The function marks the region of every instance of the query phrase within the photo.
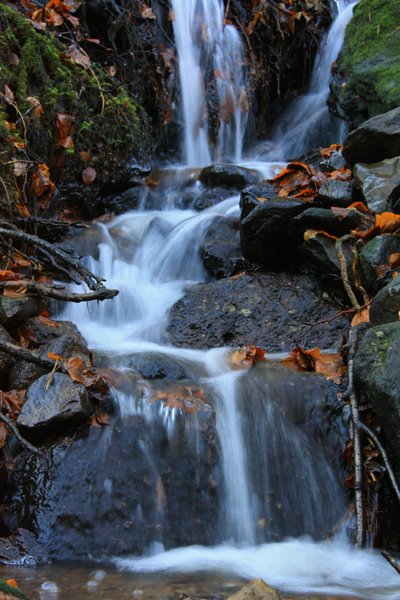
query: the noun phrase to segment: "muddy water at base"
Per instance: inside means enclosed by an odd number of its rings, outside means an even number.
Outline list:
[[[240,578],[228,578],[199,573],[191,574],[146,574],[122,573],[109,565],[86,565],[71,563],[33,568],[20,568],[0,566],[0,578],[15,578],[21,590],[32,600],[100,600],[223,600],[238,591],[248,581]],[[359,600],[363,600],[361,596],[350,596],[303,594],[288,594],[282,593],[282,600]]]

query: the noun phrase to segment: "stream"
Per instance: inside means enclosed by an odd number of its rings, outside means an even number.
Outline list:
[[[87,555],[87,563],[61,563],[32,569],[6,569],[32,598],[69,600],[90,597],[106,600],[184,598],[226,598],[251,578],[261,577],[289,598],[318,599],[399,600],[400,578],[377,551],[355,549],[347,539],[352,526],[339,451],[346,444],[346,424],[332,405],[332,390],[321,377],[287,371],[272,360],[248,370],[237,369],[231,362],[232,348],[192,349],[171,345],[168,328],[170,310],[193,285],[211,281],[199,253],[207,229],[216,217],[239,217],[239,197],[236,193],[198,213],[192,203],[207,189],[198,180],[199,167],[223,161],[253,169],[260,180],[274,176],[285,165],[284,161],[320,144],[340,141],[345,133],[343,124],[329,120],[326,104],[331,66],[341,47],[345,28],[355,2],[335,1],[338,12],[317,59],[309,91],[287,109],[272,138],[244,156],[243,145],[248,117],[246,60],[240,37],[233,25],[224,25],[223,3],[219,0],[172,0],[175,37],[180,60],[181,111],[184,124],[181,160],[156,171],[160,184],[153,191],[144,188],[140,207],[97,225],[86,265],[121,293],[113,301],[66,307],[58,318],[76,323],[96,357],[96,362],[115,374],[112,393],[116,414],[107,427],[98,431],[93,450],[102,469],[108,458],[115,461],[115,479],[112,464],[105,467],[99,486],[104,515],[115,510],[120,498],[116,470],[126,468],[125,486],[135,479],[126,452],[118,462],[118,443],[136,443],[132,460],[142,465],[147,487],[131,505],[120,509],[132,519],[122,535],[134,535],[137,551],[132,556],[122,552],[111,531],[99,536],[99,555]],[[219,105],[229,107],[231,119],[222,121],[216,141],[209,142],[207,128],[206,68],[217,72]],[[165,382],[136,375],[144,363],[172,374]],[[182,204],[183,184],[192,199]],[[89,496],[86,501],[96,507],[99,500]],[[65,545],[76,543],[66,536]]]

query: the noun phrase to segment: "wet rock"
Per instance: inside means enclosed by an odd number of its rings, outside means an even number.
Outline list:
[[[136,209],[143,203],[145,202],[148,192],[145,187],[134,187],[113,195],[105,196],[99,193],[93,193],[90,199],[85,202],[83,207],[84,215],[87,219],[94,219],[106,213],[112,213],[119,214],[126,211]]]
[[[241,218],[243,221],[253,209],[262,204],[263,199],[276,198],[276,191],[274,185],[271,183],[264,181],[252,186],[249,186],[242,190],[240,198]]]
[[[205,267],[209,274],[219,279],[223,277],[227,277],[239,271],[244,269],[247,263],[242,256],[239,231],[237,220],[233,218],[219,217],[213,221],[206,234],[201,245],[200,252]]]
[[[324,159],[320,160],[319,165],[322,170],[330,172],[338,170],[342,167],[346,167],[346,162],[341,152],[333,152],[329,158]]]
[[[370,323],[373,325],[378,325],[398,321],[400,318],[400,278],[397,278],[381,289],[373,299],[370,309]]]
[[[160,410],[160,402],[156,402],[147,408],[153,416],[147,421],[141,416],[129,416],[122,422],[113,421],[105,428],[91,427],[46,449],[41,456],[24,453],[20,455],[10,483],[6,525],[15,527],[18,523],[36,533],[39,543],[45,547],[53,559],[81,559],[128,554],[142,554],[153,541],[162,539],[170,547],[198,544],[211,545],[217,541],[217,504],[216,488],[220,478],[216,450],[216,438],[213,413],[208,410],[195,413],[176,411],[172,420],[172,409]],[[169,429],[163,417],[170,410]]]
[[[14,360],[10,355],[4,352],[0,352],[0,384],[3,389],[5,389],[7,385],[8,379],[8,372],[10,366]],[[0,325],[0,340],[4,342],[11,343],[16,343],[4,327]]]
[[[49,375],[43,375],[28,388],[26,398],[17,420],[17,425],[26,437],[33,438],[51,436],[55,434],[64,433],[73,427],[84,423],[93,412],[94,407],[90,401],[85,387],[81,384],[73,382],[69,376],[61,373],[54,373],[49,380]]]
[[[30,318],[38,315],[43,308],[43,305],[40,299],[35,297],[25,297],[15,298],[3,296],[0,296],[0,323],[10,326],[20,323]]]
[[[324,206],[331,206],[348,207],[352,202],[353,188],[352,183],[333,179],[328,179],[321,187],[319,190],[318,197]]]
[[[256,171],[235,165],[229,164],[215,164],[204,168],[200,173],[199,179],[204,185],[211,186],[221,186],[227,188],[241,188],[249,184],[255,183],[259,180],[259,176]]]
[[[310,204],[295,199],[275,197],[266,200],[254,208],[240,223],[240,235],[243,257],[252,262],[258,262],[270,269],[277,269],[286,268],[294,262],[294,249],[297,243],[290,235],[291,220],[305,210]]]
[[[336,215],[331,209],[317,208],[308,208],[300,214],[293,218],[290,227],[290,232],[298,238],[302,239],[304,232],[309,229],[324,231],[332,235],[340,237],[344,235],[353,229],[357,229],[362,222],[363,214],[354,209],[349,210],[345,216],[341,215]]]
[[[359,255],[363,283],[366,289],[373,294],[377,293],[378,291],[392,280],[389,267],[387,273],[380,274],[379,268],[389,264],[391,254],[400,252],[400,238],[389,234],[385,234],[377,236],[366,244],[362,249]]]
[[[398,358],[400,350],[400,322],[384,324],[371,328],[362,339],[356,354],[354,366],[356,382],[359,389],[363,391],[380,419],[383,429],[396,456],[400,456],[400,380],[398,374]]]
[[[321,233],[316,233],[313,235],[308,237],[304,243],[298,247],[299,256],[304,264],[312,265],[316,270],[326,274],[336,276],[340,275],[340,267],[335,248],[335,240]]]
[[[354,175],[359,186],[360,186],[368,207],[372,212],[379,213],[391,210],[392,194],[400,185],[400,156],[378,163],[366,165],[367,164],[356,164],[354,168]]]
[[[35,537],[30,531],[21,528],[7,538],[0,537],[0,563],[12,566],[33,566],[48,562],[49,558],[45,548],[38,544]]]
[[[383,114],[377,115],[366,121],[359,127],[350,133],[345,140],[343,147],[343,154],[348,164],[352,167],[357,163],[366,163],[368,164],[377,163],[386,159],[400,156],[400,107]]]
[[[230,596],[229,596],[228,600],[279,600],[280,597],[276,591],[271,587],[262,579],[254,579],[248,583],[241,589],[236,593]]]
[[[107,183],[105,183],[101,189],[101,194],[107,194],[121,192],[137,186],[143,185],[146,178],[150,175],[152,168],[149,163],[141,163],[134,159],[131,159],[124,165],[114,173]]]
[[[187,292],[185,296],[172,307],[167,332],[172,343],[181,347],[210,348],[214,347],[253,344],[262,346],[273,352],[287,350],[293,347],[293,339],[299,340],[311,324],[336,314],[338,306],[323,290],[316,276],[281,273],[255,273],[253,274],[242,274],[234,278],[224,279],[212,283],[193,285]],[[340,342],[341,333],[345,331],[349,320],[345,316],[330,323],[321,324],[311,329],[304,337],[304,345],[311,347],[316,346],[328,348]]]
[[[220,187],[213,187],[215,188],[208,189],[199,195],[194,201],[192,205],[192,208],[197,211],[201,211],[213,206],[214,206],[229,197],[232,194],[224,188]]]
[[[172,381],[185,379],[187,375],[185,369],[176,361],[165,355],[150,353],[145,353],[124,357],[122,361],[124,366],[131,368],[138,372],[145,379],[152,380],[161,379],[172,380]]]
[[[90,354],[85,341],[78,329],[74,324],[66,321],[58,322],[54,325],[48,324],[37,318],[27,320],[25,325],[33,337],[37,354],[47,359],[49,351],[64,358],[69,358],[73,356],[80,358],[90,365]],[[23,361],[15,361],[12,365],[9,374],[9,388],[24,389],[34,381],[47,372],[47,370],[39,366],[29,362]]]

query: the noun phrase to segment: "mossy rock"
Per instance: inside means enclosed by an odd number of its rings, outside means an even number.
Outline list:
[[[355,127],[368,118],[390,110],[400,105],[400,4],[398,0],[361,0],[354,9],[354,15],[346,30],[344,45],[336,63],[331,88],[330,105],[334,113],[349,120]]]
[[[145,156],[150,146],[150,136],[148,130],[148,117],[143,109],[120,82],[116,81],[103,69],[91,63],[85,67],[67,58],[67,46],[60,41],[60,36],[36,29],[30,20],[15,9],[2,4],[0,8],[0,120],[0,141],[3,151],[0,167],[0,174],[7,186],[9,198],[19,200],[21,184],[12,174],[14,161],[28,161],[28,179],[39,163],[46,163],[50,166],[52,180],[58,185],[72,180],[81,181],[82,172],[88,165],[96,169],[98,183],[105,182],[120,164],[132,156]],[[56,116],[61,114],[71,115],[73,123],[71,135],[73,143],[67,148],[60,144],[60,135],[57,131]],[[43,106],[43,113],[37,116],[31,102],[33,97]],[[14,102],[7,102],[6,92],[7,88],[12,92]],[[80,152],[84,152],[84,161]]]

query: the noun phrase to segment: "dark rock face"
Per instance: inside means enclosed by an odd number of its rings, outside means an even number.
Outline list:
[[[254,208],[240,223],[240,234],[243,257],[249,261],[262,263],[266,267],[273,270],[287,267],[295,262],[293,251],[297,243],[290,235],[291,220],[305,210],[310,204],[295,199],[275,197],[266,200]]]
[[[104,428],[90,427],[73,438],[67,438],[45,450],[43,456],[20,455],[10,485],[7,525],[12,528],[18,523],[34,532],[52,558],[65,559],[110,556],[128,553],[143,553],[151,541],[164,539],[168,546],[186,545],[191,543],[208,544],[215,543],[217,532],[217,514],[216,487],[219,480],[213,414],[209,408],[195,414],[182,413],[175,421],[173,434],[169,436],[161,419],[157,418],[159,402],[153,405],[155,418],[148,421],[139,416],[133,416]]]
[[[0,296],[0,323],[10,325],[14,325],[22,322],[29,318],[37,316],[43,308],[41,300],[35,297],[29,297],[13,298],[4,296]]]
[[[287,350],[293,347],[293,340],[299,340],[312,323],[333,316],[337,310],[337,305],[324,294],[316,277],[283,273],[273,274],[243,274],[231,279],[224,279],[214,283],[196,285],[189,289],[186,295],[175,304],[171,310],[168,331],[170,341],[177,346],[207,348],[229,345],[260,345],[273,352]],[[316,326],[304,336],[304,345],[308,347],[318,346],[328,348],[340,342],[341,333],[345,331],[349,319],[342,317],[331,322]]]
[[[397,278],[380,290],[374,298],[370,307],[370,321],[372,325],[378,325],[386,323],[395,322],[399,320],[400,304],[400,279]]]
[[[375,116],[365,122],[355,130],[348,135],[343,146],[343,155],[350,166],[352,166],[356,163],[365,163],[369,164],[379,162],[389,158],[400,156],[400,108],[396,108],[388,112]]]
[[[0,538],[0,563],[12,566],[35,566],[35,565],[48,562],[48,555],[44,547],[38,544],[35,537],[30,531],[23,529],[19,529],[13,534],[6,538]]]
[[[229,164],[215,164],[204,168],[200,173],[199,179],[204,184],[208,186],[219,186],[227,188],[241,188],[247,185],[255,183],[259,180],[259,176],[256,171],[235,165]]]
[[[328,179],[321,187],[319,190],[318,197],[324,206],[330,206],[347,207],[352,203],[353,187],[351,183],[332,179]]]
[[[400,187],[400,156],[385,160],[379,163],[367,165],[365,164],[356,164],[354,168],[354,175],[359,186],[360,186],[368,207],[372,212],[379,213],[390,211],[392,207],[396,202],[396,192]]]
[[[370,329],[363,338],[357,351],[354,364],[356,381],[358,386],[367,396],[373,408],[379,417],[388,440],[397,458],[400,454],[400,383],[398,375],[398,358],[400,350],[400,322],[376,326]]]
[[[240,198],[241,218],[243,221],[253,209],[262,204],[262,200],[258,198],[268,199],[276,197],[276,191],[274,185],[271,183],[263,181],[255,185],[246,187],[242,190]]]
[[[0,383],[4,389],[7,384],[8,378],[8,371],[10,366],[13,360],[9,354],[2,352],[0,352]],[[5,328],[0,325],[0,340],[4,342],[10,343],[14,343],[14,341],[10,335]]]
[[[334,239],[321,233],[316,233],[311,236],[302,244],[298,248],[299,255],[301,259],[305,264],[312,265],[316,270],[329,275],[340,275],[340,267],[336,252],[335,243]]]
[[[192,205],[192,208],[197,211],[201,211],[213,206],[214,206],[229,197],[231,194],[227,189],[220,187],[213,187],[215,188],[208,189],[199,195],[194,201]]]
[[[224,217],[217,217],[208,229],[202,243],[200,251],[203,262],[206,269],[210,274],[218,279],[223,277],[227,277],[245,268],[247,262],[243,259],[241,250],[238,224],[236,219]]]
[[[332,210],[320,208],[308,208],[299,215],[293,218],[291,225],[291,230],[294,235],[295,232],[297,239],[302,239],[304,232],[308,229],[321,230],[333,235],[340,237],[346,234],[352,229],[357,229],[362,221],[363,215],[356,210],[350,210],[344,217],[336,215]]]
[[[378,278],[378,268],[389,264],[391,254],[400,252],[400,238],[389,234],[385,234],[377,236],[365,245],[361,251],[359,256],[362,274],[362,278],[365,288],[374,294],[387,284],[392,280],[390,272]]]
[[[82,384],[73,382],[69,376],[61,373],[54,373],[49,384],[49,375],[44,375],[38,379],[28,388],[26,398],[17,420],[17,425],[24,435],[30,438],[40,436],[40,439],[56,433],[63,433],[75,426],[84,423],[93,412],[94,408],[88,397],[86,389]]]

